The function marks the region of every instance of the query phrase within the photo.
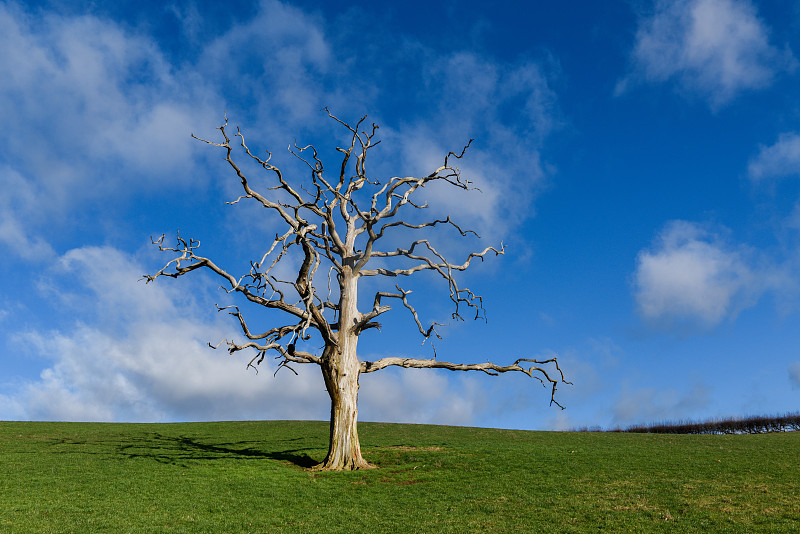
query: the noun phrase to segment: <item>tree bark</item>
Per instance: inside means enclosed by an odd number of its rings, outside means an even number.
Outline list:
[[[324,462],[318,465],[315,469],[324,470],[351,470],[373,468],[361,455],[360,444],[357,429],[358,368],[345,370],[332,367],[323,366],[323,375],[331,400],[330,433],[329,450]]]
[[[322,373],[331,401],[330,434],[329,450],[324,462],[315,468],[321,470],[350,470],[375,468],[362,457],[357,429],[357,405],[360,369],[361,365],[356,353],[358,337],[354,327],[360,317],[356,308],[357,292],[357,278],[347,269],[341,284],[340,317],[338,335],[339,347],[326,347],[322,365]]]

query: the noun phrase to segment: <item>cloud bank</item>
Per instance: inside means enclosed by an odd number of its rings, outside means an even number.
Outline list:
[[[245,369],[245,361],[208,348],[207,342],[221,340],[232,331],[232,325],[202,313],[191,294],[203,294],[202,288],[187,281],[180,289],[170,284],[146,285],[138,280],[145,268],[133,257],[111,247],[86,247],[68,251],[57,263],[54,274],[74,281],[68,290],[52,284],[46,288],[51,299],[77,319],[62,330],[28,330],[17,335],[17,342],[28,349],[29,355],[46,363],[39,380],[19,385],[14,403],[0,407],[0,419],[107,421],[144,421],[270,418],[320,419],[325,417],[328,407],[327,395],[320,379],[314,372],[273,378],[269,362],[259,375]]]
[[[207,344],[230,336],[237,328],[227,315],[210,316],[204,311],[209,302],[195,297],[208,291],[196,281],[182,280],[180,284],[161,283],[146,285],[138,280],[145,267],[134,257],[111,247],[88,247],[70,250],[55,263],[54,276],[71,278],[75,283],[67,290],[50,283],[46,288],[51,299],[77,319],[62,330],[30,330],[17,335],[17,342],[26,348],[27,356],[46,362],[38,380],[18,385],[13,396],[0,395],[0,420],[135,421],[262,419],[327,419],[330,403],[320,372],[315,365],[297,366],[298,376],[284,370],[274,376],[275,367],[268,358],[259,368],[259,373],[245,369],[247,355],[228,356],[224,350],[214,351]],[[474,424],[478,416],[487,410],[486,396],[476,381],[466,376],[452,384],[441,372],[385,371],[364,377],[360,394],[361,419],[421,423]]]

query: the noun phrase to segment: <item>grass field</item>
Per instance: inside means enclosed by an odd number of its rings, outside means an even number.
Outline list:
[[[241,422],[161,424],[109,424],[0,422],[0,532],[371,532],[800,532],[800,433],[719,436],[533,432],[432,426],[363,423],[359,426],[365,459],[381,467],[375,470],[346,473],[315,473],[304,469],[324,458],[327,444],[327,422]]]

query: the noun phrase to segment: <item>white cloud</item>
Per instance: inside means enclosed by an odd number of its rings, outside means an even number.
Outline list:
[[[117,172],[124,167],[133,168],[147,183],[148,171],[159,170],[165,174],[180,169],[189,158],[194,141],[189,138],[189,124],[196,123],[205,111],[186,103],[187,97],[198,97],[181,82],[156,45],[148,38],[127,33],[112,23],[89,16],[63,17],[47,13],[34,17],[12,5],[0,6],[0,44],[5,52],[0,60],[0,73],[5,81],[0,90],[0,103],[16,127],[3,133],[5,149],[38,180],[48,181],[45,185],[61,194],[71,194],[76,181],[92,181],[95,189],[105,191],[110,182],[121,179],[114,174],[82,176],[89,166],[65,170],[83,160],[104,162],[113,161]],[[176,178],[187,178],[184,174],[172,175]]]
[[[800,134],[792,132],[781,134],[776,142],[769,146],[761,146],[758,154],[748,163],[748,175],[752,181],[757,181],[794,175],[800,176]]]
[[[748,0],[659,0],[656,4],[655,13],[641,22],[632,54],[634,73],[618,84],[618,92],[622,92],[635,79],[642,78],[650,82],[664,82],[675,79],[685,90],[698,93],[709,101],[713,108],[726,103],[743,91],[759,89],[769,86],[779,71],[792,68],[796,62],[789,51],[783,52],[769,44],[769,29],[758,16],[755,8]]]
[[[138,280],[144,270],[133,258],[113,248],[86,247],[69,251],[58,261],[61,274],[73,278],[75,288],[71,294],[57,288],[55,296],[78,317],[88,318],[93,324],[77,321],[61,331],[33,330],[17,335],[19,343],[48,362],[38,381],[18,385],[13,401],[0,409],[0,418],[62,420],[141,421],[231,419],[324,419],[329,411],[329,402],[319,370],[299,368],[300,376],[285,371],[273,378],[274,364],[265,360],[258,375],[245,369],[245,355],[229,357],[224,350],[214,351],[205,344],[229,337],[239,327],[224,316],[210,320],[187,295],[200,294],[202,289],[185,278],[179,284],[159,283],[147,285]],[[77,296],[81,291],[89,291],[86,301]]]
[[[489,408],[486,393],[479,385],[476,378],[467,376],[447,377],[450,372],[438,372],[427,369],[405,369],[401,370],[388,369],[360,376],[359,405],[359,418],[363,420],[425,424],[472,425]]]
[[[203,324],[190,317],[162,322],[140,320],[125,332],[109,331],[80,324],[67,333],[51,332],[29,333],[20,338],[33,346],[41,356],[50,355],[53,363],[42,371],[40,380],[26,385],[16,397],[24,407],[23,419],[117,421],[208,420],[242,419],[320,419],[325,417],[329,407],[322,380],[316,369],[302,369],[299,377],[287,371],[274,378],[268,364],[259,375],[244,369],[243,357],[231,358],[223,351],[213,351],[205,343],[209,338],[218,339],[229,331],[218,325]]]
[[[0,6],[0,79],[0,104],[8,127],[0,131],[0,181],[8,195],[0,222],[0,239],[21,257],[40,258],[52,253],[51,245],[40,233],[44,227],[64,227],[63,220],[89,207],[101,208],[108,198],[118,201],[150,187],[158,189],[196,178],[191,162],[196,143],[189,136],[193,125],[205,123],[208,114],[203,86],[184,84],[151,39],[126,32],[113,23],[90,16],[64,17],[46,12],[34,15],[11,3]]]
[[[635,274],[635,296],[640,312],[644,318],[655,323],[671,324],[685,320],[707,327],[712,327],[745,307],[753,304],[760,291],[756,276],[743,251],[727,245],[717,236],[693,223],[682,221],[675,221],[666,226],[652,249],[639,252]]]

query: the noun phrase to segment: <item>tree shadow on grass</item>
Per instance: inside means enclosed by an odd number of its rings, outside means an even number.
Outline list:
[[[195,439],[183,436],[174,439],[179,443],[182,450],[190,450],[207,453],[213,457],[222,457],[263,458],[291,463],[303,468],[309,468],[319,463],[307,454],[300,452],[308,449],[292,449],[281,451],[265,451],[256,449],[252,447],[240,448],[236,448],[236,443],[228,444],[211,444],[203,443]]]
[[[247,445],[254,442],[216,443],[208,443],[194,437],[182,436],[173,437],[156,434],[149,437],[143,438],[120,444],[117,448],[117,454],[129,459],[140,458],[152,459],[161,463],[185,466],[187,462],[209,460],[232,459],[244,460],[249,459],[261,459],[274,460],[295,465],[301,468],[309,468],[319,463],[303,451],[313,450],[309,448],[300,448],[277,451],[267,451]]]

